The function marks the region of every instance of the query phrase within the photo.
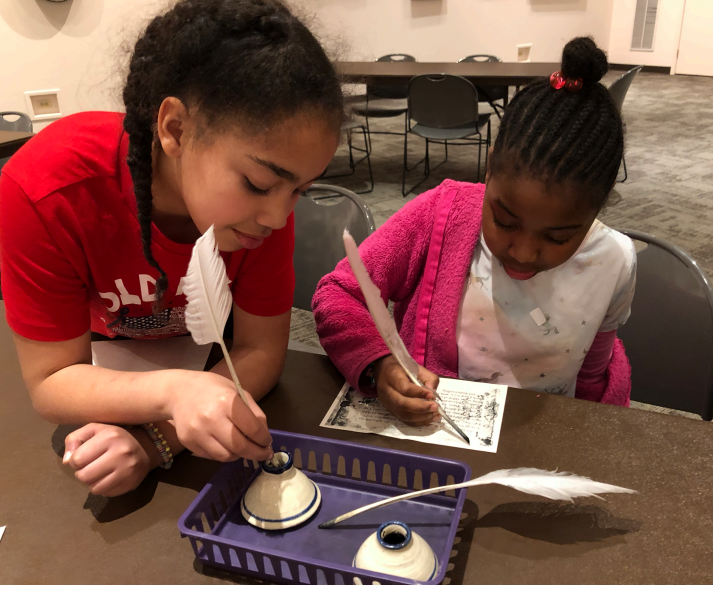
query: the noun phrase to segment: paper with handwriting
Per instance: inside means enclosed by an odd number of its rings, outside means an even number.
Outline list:
[[[345,383],[320,425],[327,428],[378,434],[391,437],[495,453],[497,449],[507,391],[507,386],[441,378],[437,391],[442,399],[442,404],[446,412],[471,439],[470,446],[443,421],[426,426],[414,427],[404,424],[383,407],[378,398],[364,396]]]

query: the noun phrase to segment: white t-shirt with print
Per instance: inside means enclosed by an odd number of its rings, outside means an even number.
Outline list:
[[[615,330],[628,319],[635,286],[636,258],[633,242],[627,237],[596,220],[576,253],[562,265],[523,281],[513,279],[507,275],[501,263],[493,256],[481,235],[475,251],[461,306],[457,334],[460,378],[500,384],[574,397],[578,371],[597,333]]]

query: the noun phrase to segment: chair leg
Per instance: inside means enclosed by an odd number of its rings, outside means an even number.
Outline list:
[[[326,173],[319,177],[321,179],[344,178],[355,174],[357,166],[366,160],[369,174],[369,189],[361,191],[353,191],[358,194],[362,194],[372,192],[374,187],[374,182],[368,146],[368,135],[365,126],[359,126],[364,138],[364,149],[354,145],[353,140],[353,129],[347,130],[347,142],[349,153],[349,173],[344,173],[328,174]],[[355,160],[354,153],[355,150],[365,154],[359,160]]]
[[[405,197],[407,193],[405,189],[406,185],[407,159],[407,142],[408,134],[407,131],[404,135],[404,158],[403,162],[402,181],[402,196]]]
[[[429,141],[426,139],[425,156],[420,160],[411,168],[408,167],[408,150],[407,143],[408,131],[405,135],[404,144],[404,162],[402,180],[402,196],[406,197],[409,194],[424,182],[428,177],[430,173],[429,146]],[[423,161],[424,165],[424,177],[418,182],[406,191],[406,174],[411,171],[417,168]]]
[[[365,115],[365,123],[366,131],[368,139],[368,143],[367,150],[369,155],[371,154],[372,150],[372,146],[371,133],[369,125],[369,122],[368,115]]]
[[[487,128],[486,151],[486,156],[485,160],[486,176],[488,171],[489,153],[490,148],[491,144],[491,122],[492,121],[488,120],[487,124]]]
[[[478,141],[478,170],[477,177],[479,183],[480,181],[481,167],[482,145],[482,141]],[[479,138],[482,139],[482,136]]]
[[[347,131],[347,138],[349,153],[349,168],[351,173],[354,173],[355,169],[354,159],[353,154],[352,135],[352,131],[351,129]]]
[[[370,152],[368,136],[367,130],[362,126],[362,130],[364,138],[365,149],[366,153],[365,157],[367,164],[369,175],[370,188],[362,193],[369,193],[373,191],[374,187],[374,182],[371,164],[370,159]]]
[[[622,160],[624,171],[624,178],[621,180],[617,182],[621,183],[625,183],[628,178],[628,175],[625,157],[625,155],[622,156]]]

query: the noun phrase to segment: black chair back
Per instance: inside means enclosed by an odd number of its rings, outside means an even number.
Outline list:
[[[632,400],[701,415],[704,420],[713,420],[713,292],[710,281],[696,263],[688,254],[665,240],[637,231],[623,231],[629,238],[646,243],[646,248],[637,254],[637,285],[630,318],[618,331],[632,366]]]
[[[494,86],[490,85],[484,86],[478,85],[477,88],[481,101],[491,103],[497,100],[501,100],[508,101],[508,87],[503,85],[499,86]],[[502,61],[498,56],[483,54],[473,54],[460,59],[458,63],[465,62],[496,63],[501,63]]]
[[[367,85],[367,95],[371,98],[406,99],[408,89],[408,84],[398,84],[396,85],[377,86],[371,85]],[[406,54],[389,54],[380,57],[375,61],[380,62],[417,62],[414,56]]]
[[[296,279],[293,307],[311,311],[311,301],[318,283],[322,277],[333,271],[337,264],[345,255],[342,235],[346,227],[359,244],[376,230],[370,210],[359,196],[349,190],[331,185],[313,184],[308,192],[323,191],[345,197],[338,202],[331,204],[321,204],[305,194],[300,197],[295,208],[295,237],[294,264]]]
[[[415,62],[417,61],[415,57],[411,55],[407,54],[402,54],[396,53],[398,54],[390,54],[379,57],[376,61],[379,62],[393,62],[397,61],[410,62]]]
[[[408,88],[408,117],[418,123],[427,127],[446,129],[471,124],[478,121],[478,94],[473,84],[464,78],[452,75],[443,74],[441,75],[422,75],[414,77],[410,82]]]
[[[7,111],[5,112],[0,112],[0,131],[10,131],[32,133],[33,131],[33,126],[30,118],[26,113]]]
[[[643,67],[643,65],[631,69],[609,86],[609,91],[619,111],[621,112],[625,98],[633,80],[635,77]]]
[[[496,56],[492,55],[482,54],[476,54],[467,56],[459,60],[459,62],[482,62],[480,63],[489,62],[502,62],[502,60]]]

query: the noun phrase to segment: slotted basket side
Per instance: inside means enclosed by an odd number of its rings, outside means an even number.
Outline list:
[[[224,465],[198,495],[178,522],[181,535],[189,538],[196,558],[209,565],[280,583],[366,585],[387,583],[406,584],[403,578],[381,574],[373,574],[352,568],[275,551],[269,554],[259,549],[245,547],[229,539],[212,536],[221,519],[240,498],[241,494],[259,470],[259,463],[243,459]],[[470,478],[470,468],[463,463],[391,450],[271,430],[274,450],[286,450],[292,454],[296,467],[308,471],[360,481],[376,483],[400,489],[411,488],[420,481],[424,484],[414,489],[465,481]],[[452,547],[460,515],[467,490],[459,490],[455,498],[456,508],[447,546]],[[450,550],[439,557],[439,564],[447,566]],[[426,584],[440,583],[444,573]],[[384,472],[392,474],[390,478],[383,478]],[[369,474],[379,476],[370,479]]]
[[[387,449],[371,447],[327,439],[319,439],[303,435],[295,435],[273,431],[273,449],[278,450],[287,450],[293,457],[296,467],[307,471],[342,477],[410,490],[417,490],[466,481],[470,476],[470,471],[460,462],[441,459]],[[451,491],[448,495],[455,497],[455,493]]]

